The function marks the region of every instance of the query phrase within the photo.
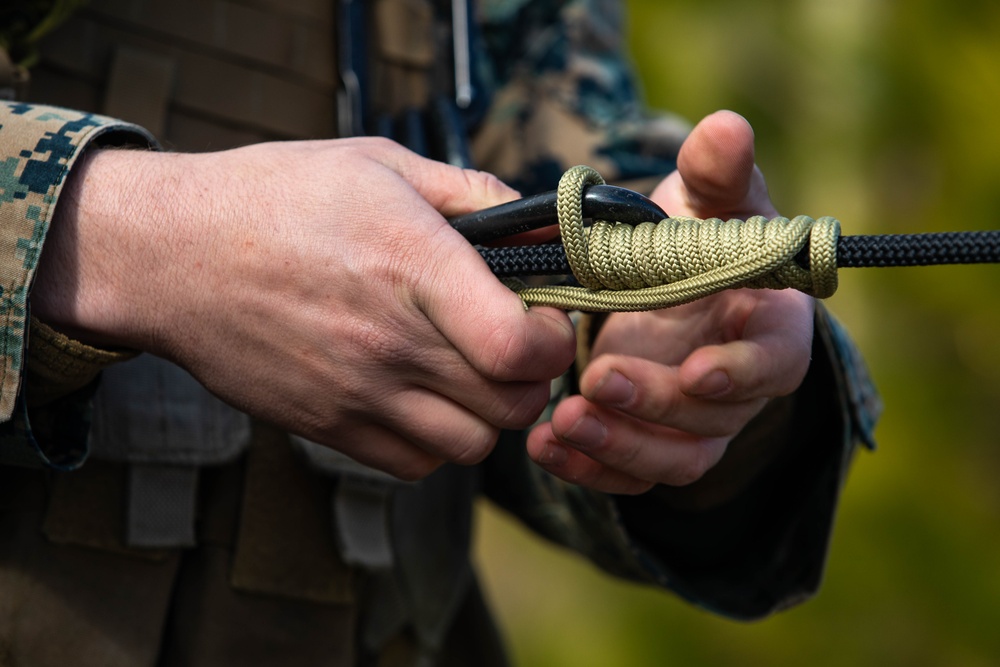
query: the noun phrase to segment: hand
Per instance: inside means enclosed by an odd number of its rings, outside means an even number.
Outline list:
[[[74,170],[44,249],[32,297],[34,314],[86,342],[145,350],[178,363],[224,400],[254,416],[337,449],[366,464],[410,480],[427,474],[442,462],[475,463],[490,453],[500,428],[524,428],[535,421],[548,400],[548,382],[572,364],[576,338],[566,314],[553,309],[525,310],[519,298],[495,279],[477,253],[442,217],[499,204],[517,195],[494,177],[425,160],[387,140],[369,139],[263,144],[220,153],[172,154],[131,151],[97,151]]]
[[[652,312],[611,314],[593,345],[593,358],[580,377],[581,395],[568,398],[556,407],[551,422],[535,427],[528,439],[529,456],[547,470],[568,481],[615,493],[642,493],[657,484],[685,485],[697,480],[721,459],[730,441],[774,397],[792,393],[802,381],[809,366],[812,332],[813,299],[795,291],[743,290],[722,293],[683,306]],[[778,215],[769,199],[764,179],[754,162],[753,133],[746,121],[731,112],[719,112],[701,121],[684,144],[678,157],[678,170],[662,181],[651,197],[672,215],[722,218]]]

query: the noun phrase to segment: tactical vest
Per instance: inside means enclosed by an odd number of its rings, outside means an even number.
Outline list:
[[[157,357],[143,355],[105,370],[94,404],[91,457],[127,466],[122,532],[126,548],[171,549],[193,545],[199,470],[246,459],[245,497],[232,584],[243,590],[341,603],[352,600],[350,569],[367,570],[374,607],[381,610],[361,634],[374,651],[405,623],[412,623],[428,656],[440,645],[471,579],[468,558],[472,499],[478,487],[474,469],[445,468],[421,483],[405,484],[299,437],[284,438],[296,456],[277,454],[269,447],[250,447],[259,424],[211,395],[185,371]],[[140,124],[160,138],[164,148],[187,151],[217,150],[269,140],[330,138],[356,121],[360,99],[344,87],[344,58],[358,57],[359,33],[343,30],[347,14],[336,15],[338,7],[362,3],[309,0],[94,0],[43,43],[41,64],[32,71],[29,100],[99,112]],[[371,4],[364,19],[378,39],[363,54],[371,58],[365,116],[406,129],[409,111],[429,106],[441,28],[430,0],[379,0]],[[329,514],[339,552],[330,556],[346,574],[324,569],[325,581],[291,584],[280,574],[288,564],[252,562],[274,536],[266,531],[290,496],[277,487],[282,467],[303,465],[332,482]],[[54,541],[94,545],[106,540],[72,517],[90,490],[82,477],[67,476],[53,491],[46,531]],[[334,40],[336,34],[352,36],[355,50]]]

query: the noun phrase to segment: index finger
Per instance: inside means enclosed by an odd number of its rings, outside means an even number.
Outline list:
[[[599,414],[610,430],[613,425],[619,434],[627,433],[626,441],[635,444],[640,441],[642,433],[652,425],[702,437],[732,437],[763,407],[764,401],[759,399],[739,400],[734,399],[718,400],[687,395],[682,391],[677,367],[667,366],[650,360],[622,355],[608,354],[595,359],[581,378],[582,397],[593,404],[593,408],[571,397],[560,404],[553,416],[554,427],[560,434],[572,425],[575,412],[585,408]]]

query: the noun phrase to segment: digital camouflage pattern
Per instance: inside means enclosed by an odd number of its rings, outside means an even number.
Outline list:
[[[85,114],[66,112],[25,104],[7,103],[0,107],[0,141],[6,148],[0,168],[0,220],[4,233],[0,240],[0,311],[2,318],[4,366],[0,376],[0,419],[7,420],[12,415],[22,369],[26,322],[27,292],[53,209],[66,175],[77,155],[79,147],[86,144],[98,131],[111,125],[112,121]]]
[[[150,139],[143,130],[103,116],[50,107],[12,102],[0,102],[0,230],[0,334],[3,366],[0,372],[0,448],[9,449],[4,443],[12,434],[23,442],[28,433],[26,415],[20,414],[14,419],[25,366],[25,351],[27,339],[28,292],[44,239],[66,176],[84,146],[112,130],[121,137],[134,132],[136,141],[148,144]],[[58,465],[68,465],[73,457],[59,455]]]
[[[565,169],[577,164],[587,164],[598,170],[606,180],[648,191],[657,180],[674,169],[676,152],[690,128],[688,122],[664,112],[651,113],[643,104],[623,40],[622,3],[606,0],[584,0],[533,2],[522,0],[488,0],[480,7],[483,20],[481,30],[486,56],[478,60],[482,86],[493,95],[486,120],[474,136],[473,149],[476,165],[493,172],[525,193],[553,190]]]

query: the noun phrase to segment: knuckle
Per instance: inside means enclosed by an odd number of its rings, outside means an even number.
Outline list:
[[[464,178],[469,189],[475,192],[481,193],[484,199],[497,199],[511,194],[510,188],[494,174],[487,172],[468,168],[462,170]]]
[[[655,485],[655,483],[646,481],[639,479],[628,479],[617,487],[613,492],[622,495],[641,495],[651,490]]]
[[[397,142],[387,138],[379,136],[372,136],[363,138],[363,142],[364,150],[371,151],[372,154],[382,155],[386,156],[408,152],[407,149]]]
[[[514,192],[503,181],[494,174],[486,172],[481,172],[483,175],[483,188],[488,198],[493,199],[508,198]]]
[[[808,371],[810,363],[806,355],[804,360],[789,371],[781,375],[775,391],[775,396],[787,396],[797,391],[802,384]]]
[[[474,465],[483,461],[492,450],[498,436],[498,430],[494,428],[480,428],[478,433],[467,435],[458,439],[449,458],[450,461],[459,465]]]
[[[443,461],[438,460],[430,457],[419,457],[393,467],[387,471],[392,475],[403,481],[410,482],[415,482],[424,479],[442,465]]]
[[[488,338],[483,350],[485,357],[485,370],[490,378],[501,381],[509,381],[519,379],[520,372],[530,354],[530,348],[525,329],[521,327],[511,326],[500,326],[493,329]]]
[[[700,429],[700,435],[711,437],[732,437],[739,433],[749,420],[750,415],[746,409],[741,409],[734,407],[723,412],[710,421],[706,421],[703,429]]]
[[[605,487],[608,476],[608,470],[602,466],[591,466],[572,475],[572,482],[579,485],[595,489],[600,489]]]
[[[627,495],[638,495],[651,489],[655,484],[608,466],[598,465],[593,467],[581,476],[581,480],[577,483],[602,492]]]
[[[578,461],[571,465],[565,467],[559,471],[559,476],[570,483],[591,488],[600,488],[603,481],[607,476],[607,469],[601,464],[592,460]]]
[[[642,455],[647,447],[648,443],[644,438],[619,435],[615,437],[616,430],[612,421],[612,415],[603,412],[600,421],[606,424],[613,424],[609,427],[609,433],[601,440],[593,442],[587,447],[587,454],[606,465],[618,470],[632,474],[640,472],[643,466]]]
[[[371,161],[379,161],[390,154],[391,148],[381,137],[361,138],[353,137],[344,140],[340,140],[336,143],[325,143],[319,146],[318,159],[324,161],[337,160],[352,164],[361,164]]]
[[[548,404],[550,397],[549,382],[532,383],[529,387],[517,391],[513,402],[498,407],[499,417],[491,422],[499,428],[512,429],[518,429],[525,428],[533,424]]]
[[[686,464],[677,467],[672,471],[667,483],[673,486],[682,487],[690,485],[701,479],[705,471],[701,469],[696,465]]]
[[[720,428],[714,433],[704,434],[718,438],[725,438],[727,441],[737,436],[765,407],[770,399],[766,398],[750,399],[743,403],[734,406],[724,414]]]
[[[403,338],[397,334],[392,327],[388,327],[372,319],[356,320],[350,331],[350,341],[353,347],[366,359],[379,365],[390,366],[401,366],[410,362],[412,358],[412,350]]]
[[[687,456],[672,469],[668,483],[674,486],[688,486],[698,481],[713,467],[717,460],[712,448],[706,442],[699,442],[688,451]]]
[[[635,411],[640,415],[648,415],[650,421],[661,424],[670,424],[675,418],[680,397],[670,392],[661,392],[654,396],[644,393],[638,393]]]

